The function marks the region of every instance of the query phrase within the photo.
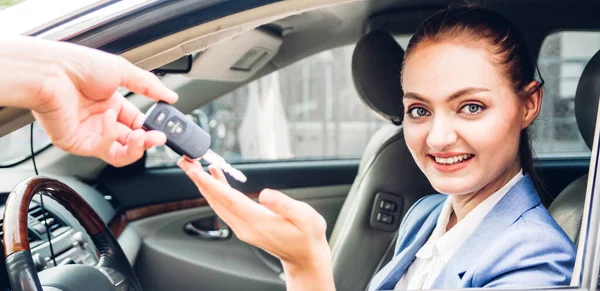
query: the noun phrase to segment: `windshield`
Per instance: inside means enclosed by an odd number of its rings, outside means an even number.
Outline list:
[[[15,131],[0,138],[0,162],[0,166],[9,166],[19,162],[31,156],[30,142],[31,132],[30,124],[23,127]],[[50,144],[49,138],[40,125],[36,122],[34,124],[33,140],[34,144],[34,152],[37,152],[44,148]]]

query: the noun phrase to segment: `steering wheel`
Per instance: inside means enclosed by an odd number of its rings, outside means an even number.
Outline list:
[[[58,180],[37,176],[26,179],[19,183],[9,195],[5,207],[3,230],[4,230],[3,241],[5,249],[6,267],[13,290],[17,291],[34,290],[38,291],[49,290],[123,290],[142,291],[141,286],[133,271],[131,266],[119,244],[99,216],[81,196],[68,186]],[[80,223],[91,238],[98,251],[100,258],[98,264],[94,267],[86,265],[67,265],[57,266],[40,272],[39,277],[35,268],[30,249],[28,238],[28,213],[29,205],[34,195],[39,193],[50,197],[65,207]]]

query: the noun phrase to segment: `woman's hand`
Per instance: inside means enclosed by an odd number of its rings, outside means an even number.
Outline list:
[[[147,132],[141,129],[145,117],[136,107],[116,91],[121,86],[155,100],[161,100],[171,103],[177,101],[178,97],[174,92],[166,88],[155,75],[135,66],[123,58],[96,50],[68,43],[43,40],[27,37],[16,37],[12,38],[0,38],[0,63],[3,68],[0,72],[0,88],[4,95],[0,100],[0,106],[10,106],[30,109],[47,133],[54,145],[72,154],[97,157],[115,166],[122,166],[133,162],[141,157],[147,148],[166,143],[166,137],[163,133],[156,131]]]
[[[240,240],[256,246],[280,258],[286,273],[286,282],[289,290],[334,290],[333,278],[331,266],[331,253],[326,238],[326,223],[323,217],[307,204],[293,199],[278,191],[266,189],[259,194],[259,204],[255,202],[242,193],[230,187],[222,171],[213,167],[209,167],[212,176],[205,172],[200,163],[181,158],[178,164],[194,182],[203,196],[216,213],[226,222]]]

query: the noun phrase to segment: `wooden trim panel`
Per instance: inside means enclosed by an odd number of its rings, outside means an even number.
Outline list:
[[[177,201],[151,205],[132,209],[126,211],[125,214],[128,221],[132,221],[156,215],[169,212],[198,207],[204,206],[208,205],[207,201],[203,198],[196,198],[198,199],[193,199]]]
[[[170,212],[205,206],[208,206],[208,202],[203,198],[194,198],[196,199],[191,199],[169,202],[140,207],[127,210],[117,216],[109,223],[109,227],[114,236],[117,237],[121,234],[129,222],[153,216]],[[258,193],[251,193],[246,195],[252,199],[258,199]]]
[[[109,229],[115,238],[119,237],[126,227],[128,223],[128,222],[127,218],[125,214],[120,214],[114,218],[109,224]]]

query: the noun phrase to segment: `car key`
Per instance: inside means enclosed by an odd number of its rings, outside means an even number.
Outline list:
[[[157,130],[163,132],[167,137],[166,145],[178,154],[193,160],[203,159],[207,162],[220,168],[237,180],[241,182],[246,182],[247,178],[242,172],[234,168],[219,155],[210,149],[211,141],[210,135],[199,126],[190,120],[181,112],[171,105],[163,101],[159,101],[152,106],[146,113],[146,118],[142,127],[146,130]]]

